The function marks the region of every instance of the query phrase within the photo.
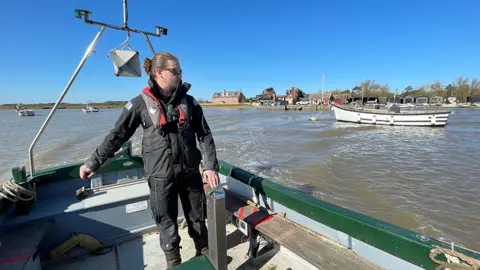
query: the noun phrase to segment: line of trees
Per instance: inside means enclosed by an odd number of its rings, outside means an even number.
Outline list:
[[[476,95],[480,95],[480,79],[476,78],[470,78],[458,77],[457,79],[447,85],[442,84],[440,81],[436,81],[430,84],[424,84],[416,88],[409,85],[400,91],[397,89],[397,97],[416,96],[424,96],[428,97],[439,96],[445,98],[453,96],[457,98],[460,102],[466,102],[468,96]],[[395,91],[391,89],[388,84],[380,84],[373,80],[364,80],[357,87],[361,89],[364,97],[373,96],[384,97],[388,97],[390,98],[394,96]],[[338,89],[331,92],[335,95],[348,93],[346,94],[351,97],[352,91],[348,90],[342,90]]]

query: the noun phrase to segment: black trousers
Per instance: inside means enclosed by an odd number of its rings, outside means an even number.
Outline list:
[[[161,179],[153,176],[149,177],[150,195],[150,202],[152,213],[160,232],[160,245],[163,251],[171,251],[179,247],[181,238],[178,233],[178,225],[177,221],[178,215],[178,196],[180,198],[185,217],[187,221],[189,236],[193,239],[197,251],[208,246],[208,237],[207,228],[205,223],[206,215],[206,199],[203,187],[203,182],[199,172],[187,175],[170,180]]]

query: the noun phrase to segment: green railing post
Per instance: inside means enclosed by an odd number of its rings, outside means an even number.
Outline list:
[[[16,167],[12,168],[12,175],[15,182],[19,184],[22,183],[26,182],[27,179],[26,174],[25,166],[21,166],[23,167]]]

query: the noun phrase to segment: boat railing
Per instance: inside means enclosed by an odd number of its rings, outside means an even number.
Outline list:
[[[225,161],[219,160],[220,166],[220,174],[226,177],[230,177],[254,189],[251,192],[258,202],[269,202],[277,207],[283,205],[283,211],[290,211],[296,214],[290,216],[291,221],[301,224],[307,222],[311,224],[318,223],[321,228],[328,227],[336,231],[324,230],[333,239],[351,249],[359,250],[365,242],[369,245],[389,254],[413,264],[428,269],[437,269],[438,263],[430,258],[432,252],[441,252],[445,249],[450,249],[455,255],[473,260],[480,261],[480,254],[476,251],[450,243],[444,242],[437,239],[360,213],[355,211],[332,204],[309,195],[286,187],[265,178],[253,174]],[[349,239],[344,242],[344,237]]]

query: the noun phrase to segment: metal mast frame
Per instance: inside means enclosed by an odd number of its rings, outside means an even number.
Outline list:
[[[159,37],[163,35],[167,35],[168,29],[160,26],[155,26],[156,30],[156,33],[130,28],[128,25],[128,13],[127,0],[123,0],[123,13],[124,21],[123,26],[117,26],[91,20],[90,19],[91,12],[87,10],[75,9],[75,17],[79,19],[83,19],[85,24],[97,25],[101,27],[88,48],[67,84],[63,91],[36,135],[29,148],[29,165],[30,177],[33,178],[35,174],[35,170],[33,152],[35,146],[55,112],[72,85],[87,59],[94,50],[95,47],[106,28],[123,31],[136,33],[144,35],[151,51],[153,55],[156,54],[150,41],[149,36]]]

